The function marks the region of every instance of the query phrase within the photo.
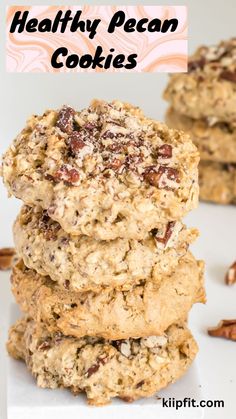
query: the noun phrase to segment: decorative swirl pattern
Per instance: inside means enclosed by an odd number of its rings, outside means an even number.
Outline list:
[[[140,72],[182,72],[187,71],[187,8],[183,6],[87,6],[80,7],[76,6],[13,6],[8,8],[7,15],[7,52],[6,63],[8,72],[102,72],[106,71],[115,72],[133,71]],[[16,11],[29,11],[28,19],[36,18],[40,21],[46,18],[54,21],[56,14],[59,10],[66,11],[71,10],[74,15],[78,10],[82,10],[81,20],[87,20],[101,19],[94,38],[90,40],[88,32],[79,31],[72,33],[69,25],[64,33],[59,32],[34,32],[10,33],[11,23]],[[110,48],[114,48],[113,55],[124,54],[126,58],[131,54],[137,54],[137,66],[132,69],[121,68],[117,69],[112,66],[108,69],[98,68],[92,69],[91,67],[84,69],[79,66],[72,68],[62,67],[58,69],[53,68],[51,64],[51,58],[54,51],[63,46],[69,50],[69,54],[76,54],[80,57],[85,54],[89,54],[93,57],[98,45],[102,45],[104,57],[110,53]],[[131,33],[124,32],[123,27],[117,28],[114,33],[108,33],[107,29],[112,17],[118,10],[125,11],[126,19],[134,17],[137,21],[145,17],[151,20],[156,17],[162,21],[166,19],[177,18],[179,22],[175,32],[166,31],[166,33],[145,31],[141,33],[136,31]],[[60,60],[65,64],[66,57]]]

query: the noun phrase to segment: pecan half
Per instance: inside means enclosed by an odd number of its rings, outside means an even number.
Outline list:
[[[208,334],[211,336],[215,337],[219,337],[227,339],[236,341],[236,319],[232,319],[234,320],[223,320],[214,328],[212,328],[208,329]]]
[[[234,72],[227,70],[225,70],[220,73],[220,78],[231,82],[236,83],[236,71]]]
[[[8,270],[12,268],[13,260],[14,260],[15,252],[14,248],[1,248],[0,251],[0,270]]]
[[[236,260],[230,267],[227,272],[225,278],[225,282],[227,285],[231,285],[235,283],[236,283]]]
[[[63,106],[63,108],[59,111],[58,118],[56,125],[62,132],[69,134],[73,131],[74,124],[74,120],[75,110],[68,106]]]

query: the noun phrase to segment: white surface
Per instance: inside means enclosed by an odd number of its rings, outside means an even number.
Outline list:
[[[224,399],[225,409],[206,409],[205,419],[236,419],[236,402],[235,398],[236,382],[236,363],[235,359],[236,343],[208,337],[205,328],[216,324],[221,318],[236,318],[236,286],[229,288],[224,285],[223,279],[226,269],[236,258],[235,243],[236,239],[236,208],[206,205],[202,205],[188,217],[188,224],[201,229],[201,236],[194,248],[194,254],[205,259],[207,264],[207,272],[206,279],[208,302],[206,306],[195,306],[190,317],[191,326],[200,346],[198,364],[200,369],[201,387],[204,399]],[[43,112],[46,107],[59,107],[63,102],[79,107],[86,106],[92,97],[108,99],[118,98],[141,106],[148,115],[162,119],[166,105],[160,97],[167,81],[167,76],[162,74],[154,75],[149,74],[115,75],[102,74],[92,75],[65,74],[61,75],[44,74],[40,75],[21,74],[15,75],[5,73],[4,46],[4,25],[0,26],[1,53],[0,58],[0,85],[1,89],[0,110],[0,154],[5,150],[12,139],[23,126],[26,118],[32,113]],[[190,0],[186,1],[172,0],[161,0],[158,4],[185,4],[189,6],[189,50],[192,51],[199,44],[217,42],[221,39],[236,35],[235,24],[235,0]],[[12,298],[7,273],[0,273],[0,419],[6,419],[6,401],[5,368],[6,360],[4,346],[8,326],[7,315]],[[15,199],[7,200],[7,194],[0,183],[0,246],[12,245],[11,225],[20,205]],[[21,0],[19,4],[83,4],[84,1],[50,0]],[[2,0],[0,6],[1,22],[4,22],[5,4],[16,4],[15,0]],[[135,0],[131,1],[126,0],[125,4],[157,4],[156,0],[139,1]],[[103,4],[118,4],[113,0],[103,0]],[[130,410],[126,417],[135,417],[131,405]],[[96,1],[87,0],[87,4],[92,4]]]
[[[130,405],[119,400],[113,401],[110,405],[99,408],[90,407],[86,403],[86,398],[82,395],[75,397],[68,391],[59,389],[55,390],[43,389],[36,388],[35,381],[26,369],[24,364],[9,358],[7,372],[7,381],[8,419],[41,419],[43,412],[44,418],[57,419],[64,419],[67,414],[72,419],[83,419],[108,418],[119,419],[123,415],[132,414],[137,419],[157,419],[172,419],[176,414],[176,410],[169,408],[163,408],[161,401],[156,397],[140,400]],[[173,384],[163,391],[158,393],[158,397],[164,397],[166,400],[172,397],[181,401],[186,395],[199,401],[201,398],[197,369],[196,364],[191,367],[186,376],[179,380],[178,384]],[[203,419],[204,412],[202,408],[193,408],[191,409],[179,409],[176,416],[180,419]],[[19,316],[19,311],[14,304],[11,308],[11,325]]]

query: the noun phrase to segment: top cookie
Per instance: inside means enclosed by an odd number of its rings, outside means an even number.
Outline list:
[[[49,216],[60,224],[66,232],[76,235],[84,234],[98,239],[109,240],[119,238],[143,239],[159,222],[177,220],[197,205],[198,196],[198,185],[197,168],[199,157],[197,150],[187,135],[176,130],[170,130],[163,124],[146,118],[139,109],[117,101],[110,103],[94,100],[87,109],[79,112],[67,106],[58,111],[47,111],[41,116],[32,116],[23,130],[3,157],[3,179],[10,193],[21,199],[30,206],[39,205],[48,212]]]
[[[169,83],[164,93],[164,98],[171,103],[175,110],[182,114],[196,119],[201,118],[207,118],[212,124],[221,121],[236,125],[236,37],[227,41],[221,41],[218,45],[209,47],[203,46],[197,49],[194,55],[190,57],[188,70],[187,74],[180,74],[172,75]]]

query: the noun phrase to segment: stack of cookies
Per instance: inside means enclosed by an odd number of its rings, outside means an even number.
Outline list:
[[[24,360],[40,387],[69,387],[73,393],[86,392],[90,404],[100,405],[117,396],[127,401],[151,395],[183,375],[196,355],[197,345],[187,327],[186,321],[191,305],[204,301],[203,274],[203,263],[195,259],[188,250],[189,244],[197,237],[197,231],[186,227],[180,219],[198,204],[198,152],[187,135],[145,117],[139,109],[117,101],[110,103],[94,101],[87,109],[77,112],[67,105],[58,111],[47,111],[43,116],[33,116],[5,155],[3,161],[3,179],[10,193],[23,200],[24,205],[14,225],[14,239],[19,259],[12,272],[12,290],[17,302],[26,315],[13,326],[9,333],[8,351],[13,357]]]
[[[184,130],[189,133],[200,151],[201,159],[199,170],[200,199],[223,204],[236,204],[236,38],[221,42],[218,46],[200,47],[190,59],[188,73],[172,75],[163,97],[171,104],[167,112],[166,119],[169,126]]]

